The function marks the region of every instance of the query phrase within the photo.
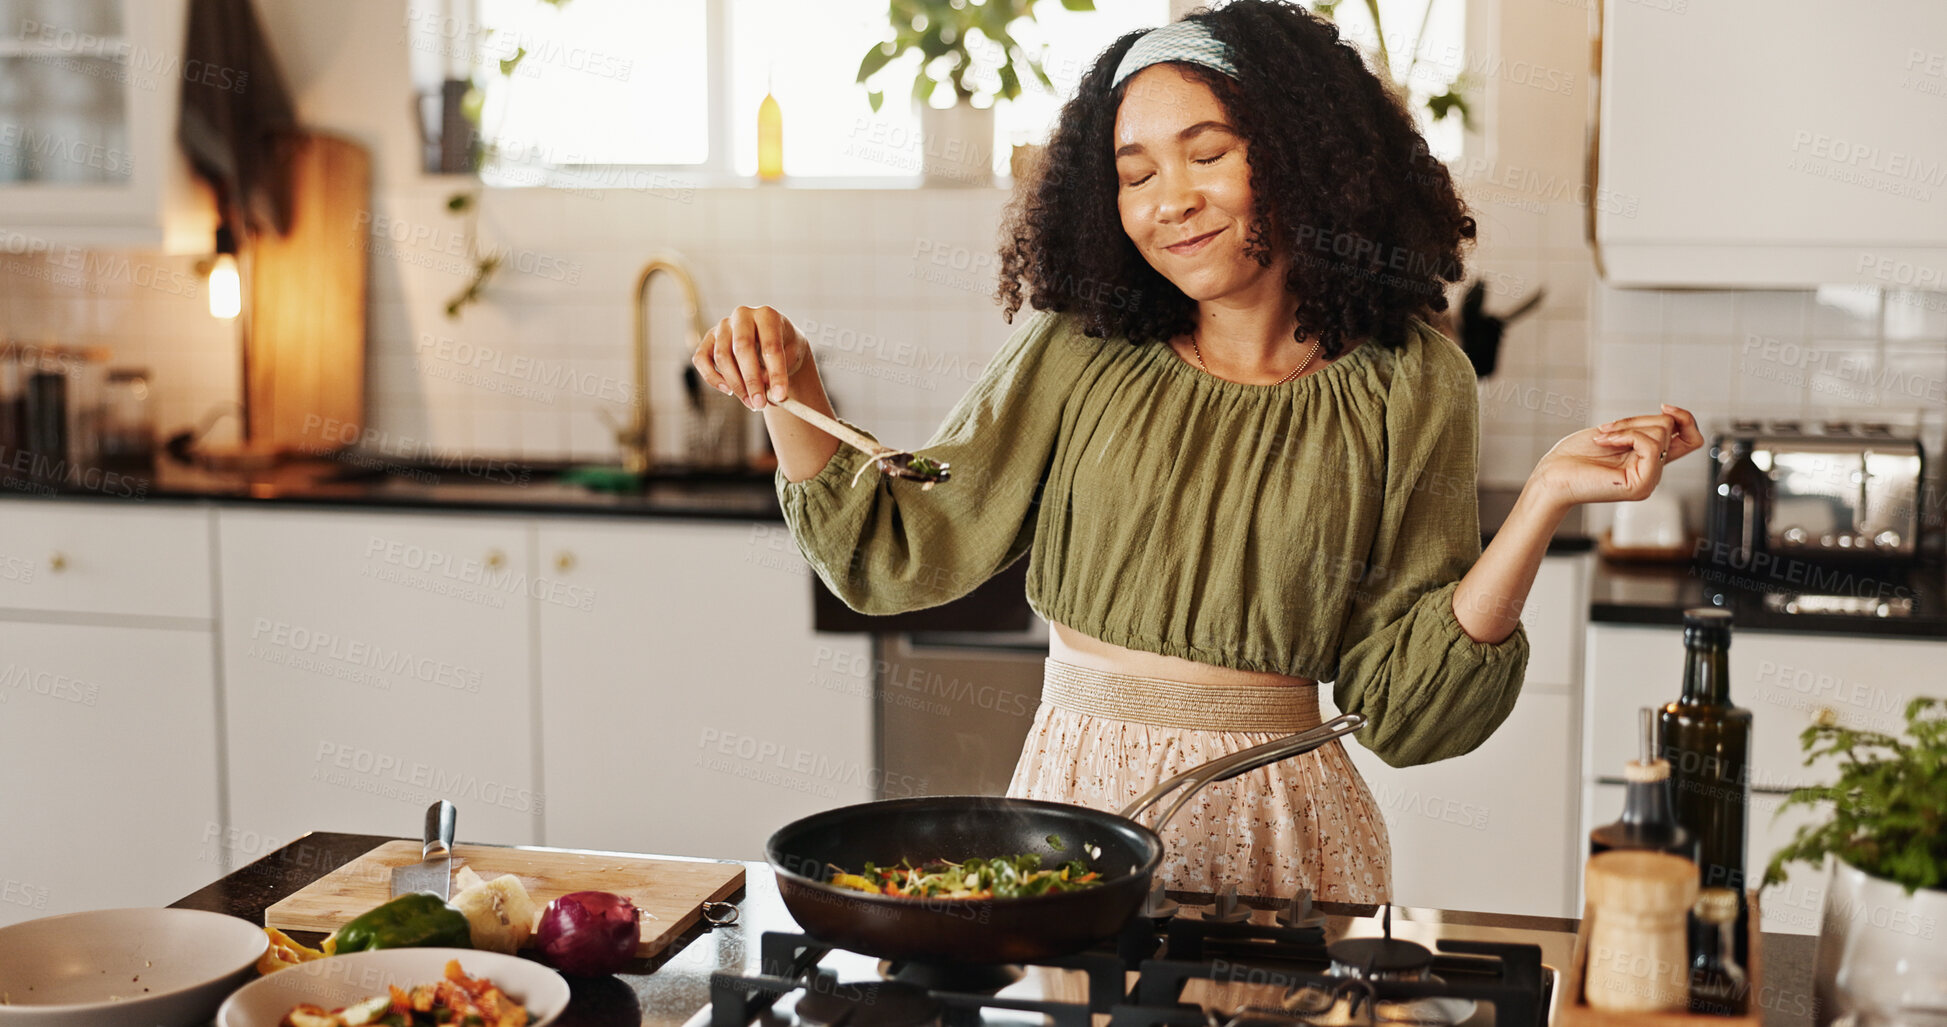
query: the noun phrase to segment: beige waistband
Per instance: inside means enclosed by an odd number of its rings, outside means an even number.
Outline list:
[[[1125,674],[1085,667],[1047,657],[1041,699],[1052,706],[1088,715],[1160,726],[1198,730],[1290,733],[1321,724],[1316,686],[1246,685],[1215,685]]]

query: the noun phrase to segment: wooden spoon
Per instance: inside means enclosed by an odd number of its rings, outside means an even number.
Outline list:
[[[930,490],[934,485],[950,479],[949,463],[915,455],[908,451],[895,450],[877,443],[833,418],[793,398],[771,402],[870,456],[883,474],[922,483],[922,490]],[[854,486],[866,465],[861,465],[853,479]]]

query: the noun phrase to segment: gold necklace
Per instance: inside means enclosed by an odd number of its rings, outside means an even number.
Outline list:
[[[1288,374],[1273,385],[1282,385],[1292,380],[1312,362],[1322,345],[1322,337],[1316,341],[1304,360]],[[1197,339],[1198,330],[1193,329],[1192,336],[1193,353],[1196,357],[1199,368],[1209,373],[1201,355]]]

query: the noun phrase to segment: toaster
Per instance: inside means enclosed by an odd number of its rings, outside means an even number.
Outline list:
[[[1714,551],[1738,563],[1757,553],[1816,559],[1911,561],[1918,553],[1924,456],[1919,439],[1897,433],[1886,423],[1830,421],[1807,427],[1798,421],[1734,421],[1730,430],[1714,440],[1708,535]]]

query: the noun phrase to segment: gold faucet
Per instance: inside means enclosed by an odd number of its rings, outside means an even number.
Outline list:
[[[700,297],[693,277],[675,255],[666,253],[653,256],[639,272],[634,291],[634,376],[630,423],[616,428],[616,437],[622,451],[625,472],[639,475],[646,472],[653,461],[653,452],[649,403],[649,373],[650,351],[648,317],[648,292],[653,277],[659,272],[666,272],[674,276],[683,291],[690,325],[689,349],[692,353],[700,344],[706,329],[702,319]]]

